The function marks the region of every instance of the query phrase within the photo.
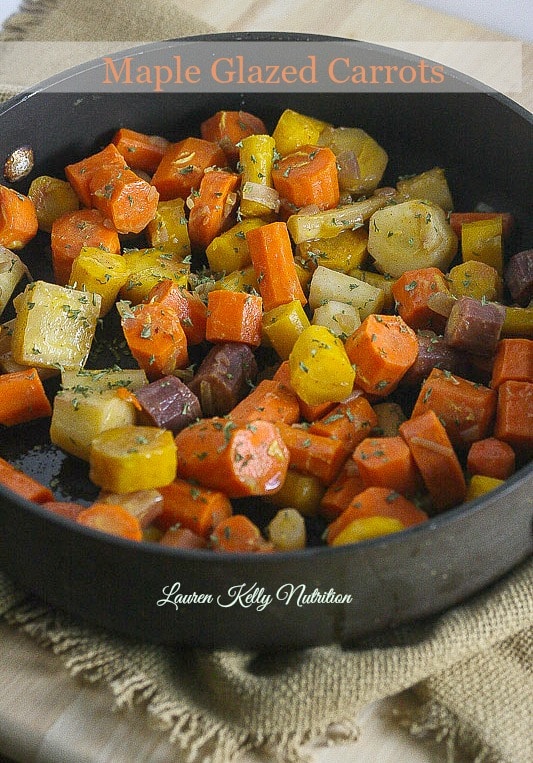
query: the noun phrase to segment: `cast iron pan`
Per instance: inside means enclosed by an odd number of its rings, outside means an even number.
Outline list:
[[[444,610],[495,581],[531,553],[533,467],[528,465],[487,496],[431,519],[425,524],[385,538],[338,548],[311,547],[301,552],[266,555],[219,555],[207,552],[182,551],[126,541],[74,525],[0,488],[0,566],[20,585],[48,602],[88,621],[130,636],[167,644],[262,649],[301,647],[333,642],[348,643],[355,638]],[[219,93],[174,94],[170,93],[51,93],[47,83],[30,97],[20,95],[0,110],[0,158],[24,143],[33,146],[37,158],[32,175],[16,187],[24,192],[35,175],[62,173],[63,166],[101,148],[120,125],[174,139],[197,133],[200,122],[219,109],[244,109],[261,115],[271,130],[283,108],[289,107],[335,123],[362,127],[387,148],[391,160],[385,180],[392,182],[398,175],[419,172],[436,165],[445,167],[458,209],[468,210],[481,200],[500,210],[513,212],[519,224],[513,251],[533,245],[528,206],[531,202],[532,116],[500,95],[480,92],[471,82],[459,93]],[[96,497],[84,463],[65,455],[48,443],[48,422],[38,422],[0,431],[0,455],[54,488],[57,498],[90,500]],[[34,278],[51,278],[46,239],[37,238],[24,254]],[[230,51],[234,40],[312,40],[315,45],[328,37],[253,34],[217,35],[206,39],[226,42]],[[382,61],[408,63],[409,56],[358,42],[345,42],[353,56],[374,51]],[[202,603],[174,603],[177,593],[207,595]],[[75,87],[90,67],[82,66],[69,72]],[[158,43],[135,50],[134,55],[158,50]],[[312,600],[315,589],[329,597]],[[177,54],[185,43],[176,41]]]

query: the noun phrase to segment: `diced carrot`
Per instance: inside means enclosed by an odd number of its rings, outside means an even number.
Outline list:
[[[247,517],[241,514],[236,514],[218,524],[211,535],[211,542],[213,550],[220,552],[269,552],[274,550],[272,544],[268,542],[262,537],[258,527]]]
[[[175,481],[160,489],[163,499],[163,511],[155,520],[156,526],[165,531],[178,524],[202,537],[207,538],[217,524],[232,514],[232,506],[227,496],[222,492],[205,488],[182,479],[176,479]]]
[[[38,230],[38,219],[33,201],[28,197],[10,188],[0,185],[0,245],[13,250],[22,248],[35,236]]]
[[[409,447],[400,436],[374,438],[368,437],[357,446],[352,456],[365,487],[377,486],[390,488],[407,497],[415,495],[422,485],[421,477]]]
[[[265,311],[269,311],[281,304],[285,304],[297,299],[304,305],[307,301],[298,278],[293,255],[291,243],[286,224],[282,222],[275,222],[247,231],[246,237],[252,262],[258,278],[260,292],[263,299]]]
[[[118,387],[115,391],[116,396],[121,399],[132,404],[137,411],[142,411],[143,408],[134,392],[126,387]]]
[[[231,212],[237,203],[236,190],[240,182],[239,175],[221,170],[214,170],[204,174],[200,183],[198,194],[193,197],[189,218],[189,235],[192,244],[205,249],[212,241],[216,237],[232,224]]]
[[[81,512],[77,515],[76,520],[79,524],[107,533],[132,540],[138,541],[142,540],[142,531],[138,519],[121,506],[107,503],[95,503],[90,507]]]
[[[240,424],[259,419],[269,421],[273,423],[282,422],[288,424],[296,423],[300,417],[300,408],[298,399],[292,389],[279,381],[264,379],[240,402],[234,407],[230,414],[231,420]]]
[[[148,135],[126,128],[119,128],[113,137],[112,143],[114,144],[119,152],[124,158],[128,166],[135,170],[142,170],[150,174],[155,171],[169,145],[169,141],[161,136],[153,135]]]
[[[509,380],[533,382],[533,340],[524,338],[507,338],[499,341],[497,347],[492,370],[492,376],[490,385],[493,389],[497,389],[501,383]]]
[[[100,210],[105,217],[110,219],[117,231],[122,234],[131,233],[140,233],[156,215],[159,195],[156,189],[145,180],[141,178],[131,169],[112,166],[106,166],[98,169],[93,173],[89,185],[91,196],[91,205]]]
[[[295,152],[283,157],[274,167],[272,171],[272,181],[281,198],[285,199],[291,204],[298,208],[314,205],[318,206],[321,210],[329,209],[337,206],[339,201],[339,187],[337,165],[337,160],[334,153],[329,148],[306,145],[301,147]]]
[[[273,379],[289,387],[290,387],[290,367],[287,359],[279,364],[273,376]]]
[[[454,447],[465,448],[475,441],[487,437],[492,427],[496,405],[496,392],[486,387],[440,369],[434,368],[423,384],[412,412],[412,416],[417,416],[429,410],[433,410],[442,422]]]
[[[335,407],[336,403],[332,401],[326,401],[322,403],[312,404],[308,403],[299,398],[301,416],[307,422],[311,423],[327,416]]]
[[[43,507],[55,514],[72,520],[76,520],[80,513],[86,510],[86,506],[75,502],[61,501],[47,501],[41,505],[43,505]]]
[[[214,290],[209,293],[208,297],[206,331],[206,339],[211,342],[240,342],[256,346],[260,346],[262,333],[262,301],[261,297],[243,292],[224,290]]]
[[[324,417],[314,421],[309,428],[310,432],[324,436],[330,437],[343,443],[347,452],[351,453],[358,444],[368,436],[372,428],[376,426],[378,421],[377,416],[369,402],[360,392],[357,392],[338,405]]]
[[[348,507],[335,521],[330,524],[327,530],[327,542],[330,546],[336,537],[353,521],[361,518],[374,517],[386,517],[398,520],[404,528],[411,527],[426,521],[428,517],[426,513],[416,507],[414,503],[398,493],[386,487],[374,486],[366,489],[354,496]]]
[[[366,488],[359,474],[356,465],[352,459],[348,459],[345,463],[338,477],[328,488],[322,498],[320,506],[320,514],[330,521],[338,517],[348,507],[355,495],[361,492]]]
[[[55,282],[60,285],[66,285],[69,281],[73,262],[83,247],[100,247],[103,251],[120,254],[120,243],[118,234],[111,221],[107,219],[98,209],[80,209],[72,212],[68,212],[56,219],[52,224],[51,237],[52,260]]]
[[[188,137],[181,141],[171,144],[165,153],[152,178],[152,182],[158,191],[162,201],[180,197],[186,199],[193,189],[198,189],[205,170],[209,167],[224,167],[226,163],[225,154],[216,143],[193,137]]]
[[[514,451],[510,445],[494,437],[490,437],[473,443],[468,452],[467,459],[467,470],[472,475],[482,475],[504,480],[511,476],[515,469],[515,455]]]
[[[54,501],[54,495],[50,489],[28,475],[16,468],[4,459],[0,457],[0,484],[27,500],[42,504],[48,501]]]
[[[446,323],[446,318],[432,310],[428,304],[429,297],[439,292],[449,296],[449,291],[442,271],[435,267],[427,267],[404,272],[392,286],[392,291],[397,307],[397,312],[410,327],[415,330],[424,329],[433,329],[438,335],[442,333]]]
[[[399,430],[401,435],[408,445],[420,472],[425,485],[431,497],[434,508],[440,510],[451,508],[464,500],[466,493],[466,483],[462,469],[445,429],[434,410],[428,410],[420,415],[414,416],[400,425]]]
[[[330,484],[336,479],[342,468],[347,457],[343,442],[320,435],[315,434],[304,428],[281,423],[277,423],[282,438],[290,454],[290,467],[306,474],[314,475],[326,485]]]
[[[0,425],[11,426],[34,420],[39,418],[51,416],[52,408],[44,390],[42,382],[35,368],[30,368],[26,370],[16,371],[0,375]]]
[[[257,420],[242,426],[236,425],[228,418],[202,419],[180,432],[175,439],[178,451],[178,477],[197,480],[200,485],[224,492],[230,498],[243,497],[253,495],[267,495],[279,489],[284,481],[289,464],[289,453],[276,425],[266,421]]]
[[[122,328],[131,353],[151,380],[170,374],[177,368],[182,368],[188,365],[189,360],[188,355],[187,340],[178,315],[171,307],[163,307],[156,303],[151,304],[143,303],[131,310],[122,314]]]
[[[241,140],[253,134],[263,134],[267,132],[266,128],[262,120],[254,115],[243,111],[220,111],[201,123],[200,130],[203,139],[217,143],[224,152],[229,162],[234,165],[239,157],[239,149],[237,145]]]
[[[120,154],[115,145],[111,143],[102,150],[83,159],[76,163],[70,164],[65,167],[65,175],[80,200],[85,207],[91,207],[91,198],[90,183],[94,172],[105,166],[113,166],[124,169],[127,165],[124,157]]]
[[[494,436],[508,443],[514,448],[527,451],[533,447],[533,382],[509,380],[501,383],[498,388],[498,398],[495,424],[494,429]]]
[[[178,314],[189,345],[195,345],[201,343],[205,338],[207,315],[207,307],[197,293],[188,291],[170,279],[165,279],[154,286],[146,298],[146,302],[159,304],[163,307],[171,307]]]
[[[488,212],[452,212],[449,216],[449,223],[458,238],[461,238],[461,228],[464,223],[469,223],[498,217],[502,217],[502,228],[504,237],[508,237],[514,228],[514,219],[512,215],[508,213]]]
[[[189,529],[185,527],[171,527],[163,534],[159,541],[160,545],[174,548],[189,549],[202,549],[207,548],[207,540]]]
[[[355,385],[362,388],[365,392],[380,396],[386,396],[395,389],[403,376],[416,360],[418,353],[418,341],[415,333],[400,316],[370,314],[346,341],[345,347],[349,358],[355,369]]]

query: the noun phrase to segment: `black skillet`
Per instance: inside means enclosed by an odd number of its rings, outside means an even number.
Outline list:
[[[441,611],[475,593],[506,573],[532,553],[533,469],[529,464],[489,495],[433,518],[425,524],[382,539],[339,548],[312,547],[301,552],[254,556],[181,551],[117,539],[73,524],[13,495],[0,487],[0,566],[20,585],[50,603],[88,621],[133,637],[164,643],[207,647],[280,648],[342,642]],[[15,187],[24,192],[32,178],[41,174],[60,174],[64,165],[100,149],[120,125],[174,139],[197,133],[200,122],[219,109],[244,109],[261,115],[271,130],[283,108],[289,107],[334,123],[363,127],[388,150],[390,162],[385,180],[392,183],[399,175],[419,172],[437,165],[445,167],[458,210],[470,210],[480,201],[515,215],[519,226],[512,251],[532,246],[531,217],[532,116],[499,94],[478,91],[478,86],[460,75],[450,74],[450,82],[463,92],[385,92],[377,86],[365,92],[259,92],[175,93],[133,92],[122,86],[116,93],[81,92],[102,62],[69,70],[65,92],[51,92],[65,76],[53,78],[31,95],[14,98],[0,110],[0,159],[24,143],[33,146],[36,158],[33,173]],[[46,421],[0,430],[0,455],[51,486],[58,498],[91,501],[95,494],[84,463],[65,455],[49,444]],[[249,33],[202,38],[226,47],[230,56],[238,52],[237,41],[308,41],[310,53],[333,39],[302,35]],[[402,65],[419,63],[412,56],[354,41],[336,42],[350,59]],[[34,278],[51,278],[46,239],[40,236],[23,253]],[[149,55],[189,54],[188,41],[147,45],[133,51],[134,60],[146,61]],[[198,594],[190,603],[180,603],[179,594]]]

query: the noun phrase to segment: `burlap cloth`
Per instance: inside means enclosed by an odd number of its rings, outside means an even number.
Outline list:
[[[228,763],[247,750],[267,749],[274,760],[299,760],[303,744],[320,737],[339,742],[357,738],[357,713],[371,701],[409,690],[417,699],[416,708],[408,718],[401,719],[414,735],[441,740],[447,747],[449,759],[482,763],[528,763],[533,760],[531,713],[533,705],[533,563],[527,562],[483,594],[421,625],[408,625],[352,649],[335,646],[310,649],[285,656],[224,651],[177,650],[133,642],[85,625],[47,607],[14,587],[4,574],[0,573],[0,616],[57,653],[70,673],[108,685],[121,709],[141,703],[151,721],[168,730],[171,740],[188,752],[189,760]],[[153,40],[204,32],[206,26],[172,8],[172,0],[150,0],[142,4],[123,0],[26,0],[23,11],[9,20],[0,36],[4,40]],[[20,86],[4,77],[0,90],[5,98]],[[71,51],[65,67],[77,59]],[[55,59],[51,66],[60,69],[63,62]],[[40,72],[51,74],[42,61]]]

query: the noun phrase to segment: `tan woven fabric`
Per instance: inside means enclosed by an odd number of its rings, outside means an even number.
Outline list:
[[[418,626],[404,626],[351,650],[333,646],[280,655],[176,650],[132,642],[72,620],[65,614],[51,610],[14,587],[0,572],[0,616],[54,650],[71,673],[108,684],[119,707],[143,704],[150,719],[168,731],[171,739],[189,752],[190,760],[203,761],[211,754],[213,763],[227,763],[246,750],[267,747],[276,759],[298,761],[304,742],[323,736],[339,741],[357,738],[356,715],[370,701],[411,688],[419,700],[416,716],[403,719],[413,734],[441,739],[448,747],[451,761],[459,750],[461,759],[487,763],[529,763],[533,758],[531,715],[533,704],[532,650],[533,644],[533,564],[527,563],[489,590],[465,604]],[[6,24],[0,40],[101,40],[104,28],[106,40],[151,40],[207,31],[198,21],[176,13],[171,0],[155,0],[133,3],[128,0],[25,0],[24,9]],[[0,98],[13,94],[21,83],[13,71],[13,77],[0,82]],[[62,61],[53,61],[57,68],[79,62],[79,54],[74,43]]]

